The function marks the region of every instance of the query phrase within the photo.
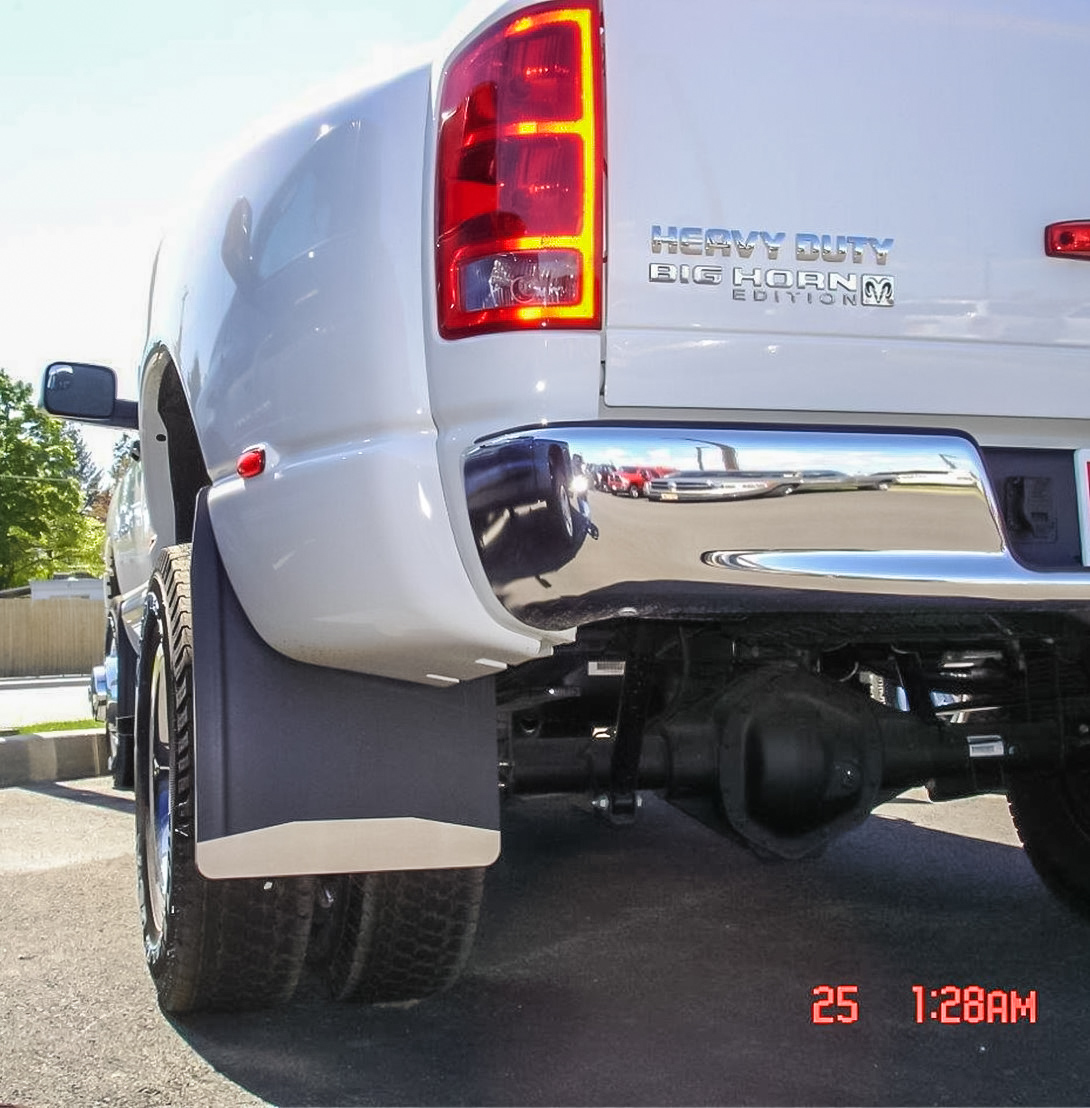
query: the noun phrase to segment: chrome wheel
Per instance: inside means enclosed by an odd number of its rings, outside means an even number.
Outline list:
[[[145,848],[148,867],[148,901],[153,929],[161,937],[163,933],[171,865],[171,810],[168,685],[164,652],[160,642],[153,655],[149,695],[151,711],[149,721],[151,726],[147,797],[150,810],[145,821]]]
[[[104,712],[109,751],[108,769],[114,770],[118,765],[122,753],[117,729],[118,701],[118,652],[117,631],[112,614],[108,619],[104,655],[105,703]]]

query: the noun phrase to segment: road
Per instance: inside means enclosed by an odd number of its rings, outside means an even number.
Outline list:
[[[618,830],[596,821],[583,801],[548,798],[513,801],[504,812],[504,855],[490,876],[479,939],[467,973],[455,990],[413,1009],[370,1009],[326,1003],[320,982],[308,978],[293,1004],[279,1012],[166,1019],[159,1012],[142,961],[131,861],[132,800],[96,780],[0,792],[0,1102],[33,1107],[174,1105],[571,1104],[1085,1104],[1090,1093],[1090,1009],[1085,968],[1090,926],[1068,915],[1043,891],[1014,838],[1001,797],[933,805],[909,793],[811,863],[768,865],[652,796],[634,827]],[[916,1022],[913,984],[935,989],[948,984],[1037,993],[1037,1020],[1009,1024]],[[814,986],[856,985],[857,1021],[817,1027],[811,1021]]]

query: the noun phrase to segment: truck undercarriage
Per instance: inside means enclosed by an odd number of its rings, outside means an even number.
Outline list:
[[[501,785],[512,794],[583,789],[613,819],[632,817],[637,788],[658,789],[680,806],[707,815],[763,855],[795,859],[819,851],[833,835],[851,829],[877,805],[909,787],[926,786],[933,801],[1009,790],[1017,819],[1032,824],[1043,782],[1060,794],[1090,767],[1090,701],[1086,680],[1087,630],[1079,620],[1060,614],[985,613],[959,616],[939,613],[758,615],[732,621],[684,624],[620,623],[585,629],[575,645],[500,677]]]

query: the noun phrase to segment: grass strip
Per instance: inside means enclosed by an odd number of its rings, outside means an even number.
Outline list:
[[[32,734],[81,730],[91,730],[105,727],[102,723],[93,719],[75,721],[53,721],[22,726],[16,729],[16,734]]]

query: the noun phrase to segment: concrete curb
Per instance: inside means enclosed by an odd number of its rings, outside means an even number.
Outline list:
[[[108,742],[104,727],[93,730],[48,732],[43,734],[0,735],[0,787],[5,787],[106,775],[109,751]]]

